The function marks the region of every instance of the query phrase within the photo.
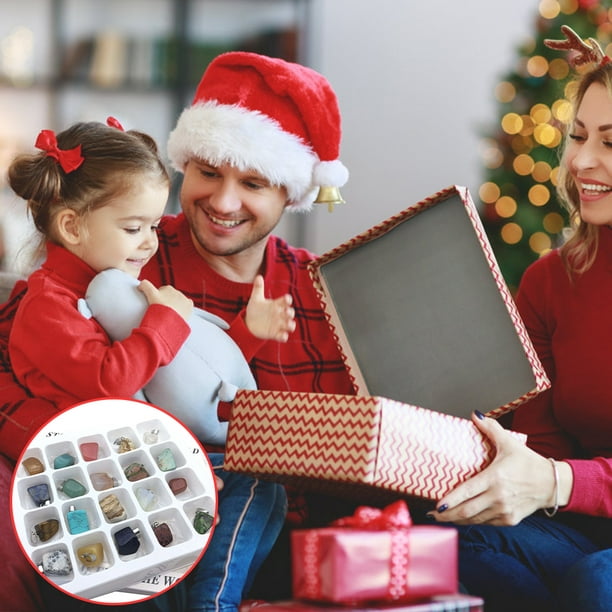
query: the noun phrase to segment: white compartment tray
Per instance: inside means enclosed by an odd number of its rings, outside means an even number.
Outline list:
[[[209,460],[198,440],[177,420],[166,412],[144,402],[121,399],[101,399],[79,405],[60,413],[35,435],[18,460],[11,487],[12,520],[19,541],[26,555],[38,570],[46,552],[61,550],[68,555],[72,568],[67,576],[43,575],[61,589],[83,598],[92,599],[127,587],[157,574],[183,567],[190,568],[203,554],[214,527],[205,534],[198,533],[194,526],[195,511],[202,509],[212,516],[216,515],[217,500],[215,480]],[[113,535],[125,527],[138,528],[139,549],[131,554],[120,554]],[[77,549],[101,543],[105,560],[98,567],[87,567],[77,558]],[[109,494],[115,495],[125,510],[124,516],[114,521],[108,520],[99,503]],[[71,506],[87,514],[89,530],[72,535],[67,517]],[[50,539],[43,541],[33,536],[34,527],[51,519],[59,521],[59,529]],[[49,504],[38,507],[28,492],[30,486],[46,483],[50,494]],[[70,498],[58,487],[68,479],[74,479],[85,487],[85,494]],[[134,482],[126,479],[125,468],[132,463],[142,464],[149,476]],[[172,534],[172,541],[164,547],[153,532],[153,525],[166,523]],[[95,473],[102,473],[115,480],[114,486],[105,490],[96,490]],[[158,463],[159,454],[168,448],[175,462],[173,470],[162,469]],[[36,458],[43,465],[43,472],[31,475],[22,463],[29,458]],[[94,441],[98,446],[97,458],[88,461],[81,445]],[[75,458],[72,466],[54,468],[55,459],[65,453]],[[176,495],[168,483],[175,478],[184,478],[188,487]],[[139,488],[154,499],[154,504],[141,506]],[[123,452],[116,443],[121,438],[130,439],[132,448]]]

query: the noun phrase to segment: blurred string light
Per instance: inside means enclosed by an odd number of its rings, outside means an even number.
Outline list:
[[[0,76],[6,79],[12,84],[18,86],[24,86],[32,83],[34,71],[33,63],[34,37],[32,30],[24,26],[20,26],[11,31],[9,34],[0,40]]]
[[[483,222],[505,277],[512,290],[516,287],[524,270],[533,260],[558,246],[564,227],[568,224],[567,214],[557,200],[555,191],[559,167],[559,156],[565,129],[571,118],[570,91],[573,72],[565,57],[547,48],[543,42],[545,38],[563,38],[559,27],[568,24],[584,38],[594,36],[607,52],[612,54],[612,0],[542,0],[538,3],[534,30],[537,34],[523,42],[513,71],[495,86],[494,95],[500,107],[499,123],[492,133],[481,139],[480,154],[486,175],[478,193],[482,206]]]

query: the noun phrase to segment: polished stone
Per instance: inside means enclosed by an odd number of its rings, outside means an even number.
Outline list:
[[[197,533],[201,534],[205,534],[209,531],[212,526],[213,522],[213,517],[206,511],[202,509],[197,509],[194,518],[193,525]]]
[[[140,463],[135,462],[130,464],[125,468],[124,472],[127,479],[132,482],[138,481],[148,477],[149,474],[144,465]]]
[[[84,460],[87,461],[92,461],[97,460],[99,452],[99,445],[95,442],[88,442],[82,443],[79,447]]]
[[[24,468],[28,473],[30,475],[35,475],[41,473],[45,471],[44,467],[42,463],[38,458],[34,457],[29,457],[23,461],[22,464]]]
[[[64,576],[69,576],[72,572],[72,566],[68,555],[66,551],[59,549],[58,550],[50,551],[43,554],[39,568],[45,575]]]
[[[160,453],[157,458],[157,463],[160,470],[165,472],[170,471],[176,469],[176,462],[174,456],[170,448],[164,448]]]
[[[66,516],[68,523],[69,530],[72,535],[83,533],[89,530],[90,528],[87,512],[81,509],[76,510],[74,506],[70,506],[69,511]]]
[[[42,483],[43,484],[33,485],[26,490],[34,502],[38,506],[44,506],[50,504],[50,496],[48,484]]]
[[[159,543],[162,547],[166,547],[173,541],[173,537],[172,533],[168,524],[164,522],[165,523],[153,523],[151,526],[156,537]]]
[[[187,483],[186,479],[181,477],[177,477],[170,480],[168,484],[171,490],[175,496],[183,492],[187,489]]]
[[[135,490],[135,495],[139,503],[143,510],[148,511],[153,510],[157,508],[159,503],[159,499],[156,493],[152,490],[145,487],[141,487]]]
[[[68,453],[64,453],[56,457],[55,457],[53,465],[54,469],[60,469],[74,465],[76,462],[76,458],[72,455]]]
[[[125,527],[114,534],[114,538],[118,551],[120,555],[128,555],[133,554],[138,551],[140,544],[138,536],[140,532],[138,528]]]
[[[94,488],[99,491],[106,490],[118,486],[118,481],[107,473],[101,472],[95,472],[89,475]]]
[[[109,494],[98,502],[104,514],[109,522],[116,522],[124,519],[127,515],[125,510],[116,495],[112,494]]]
[[[75,498],[83,495],[87,492],[85,486],[78,481],[72,478],[68,478],[59,485],[58,489],[64,493],[67,497],[71,498]]]
[[[49,519],[35,525],[32,536],[33,543],[35,544],[39,542],[45,542],[49,540],[59,532],[59,521],[56,519]]]
[[[97,567],[104,561],[104,550],[102,544],[97,542],[77,549],[77,557],[85,567]]]

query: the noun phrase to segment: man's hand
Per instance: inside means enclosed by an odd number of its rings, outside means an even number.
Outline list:
[[[259,274],[254,280],[252,292],[246,308],[246,324],[251,333],[258,338],[283,342],[287,341],[291,332],[295,330],[296,324],[294,318],[296,313],[292,307],[292,297],[288,294],[276,299],[266,299],[264,293],[264,278]]]

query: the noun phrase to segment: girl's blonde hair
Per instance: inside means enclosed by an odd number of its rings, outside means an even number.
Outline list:
[[[103,206],[121,194],[129,192],[135,177],[147,175],[163,184],[170,185],[169,173],[159,155],[156,143],[149,135],[133,130],[125,131],[96,122],[80,122],[57,134],[57,147],[63,151],[81,146],[82,164],[76,169],[66,173],[55,158],[43,151],[38,153],[21,155],[14,159],[8,170],[9,184],[16,194],[27,201],[28,208],[35,226],[45,239],[55,241],[53,221],[57,212],[68,207],[83,217],[90,212]]]
[[[599,232],[597,226],[582,221],[580,217],[580,202],[578,189],[564,161],[565,154],[564,150],[559,170],[559,176],[557,192],[561,202],[569,212],[570,224],[569,238],[560,249],[561,258],[570,277],[584,272],[590,268],[594,261],[597,253]],[[568,125],[567,131],[572,130],[573,122],[587,90],[594,83],[602,84],[610,94],[612,105],[612,64],[608,62],[601,64],[596,68],[580,77],[573,84],[573,94],[571,98],[573,111],[572,120]],[[566,148],[568,135],[566,134]]]

